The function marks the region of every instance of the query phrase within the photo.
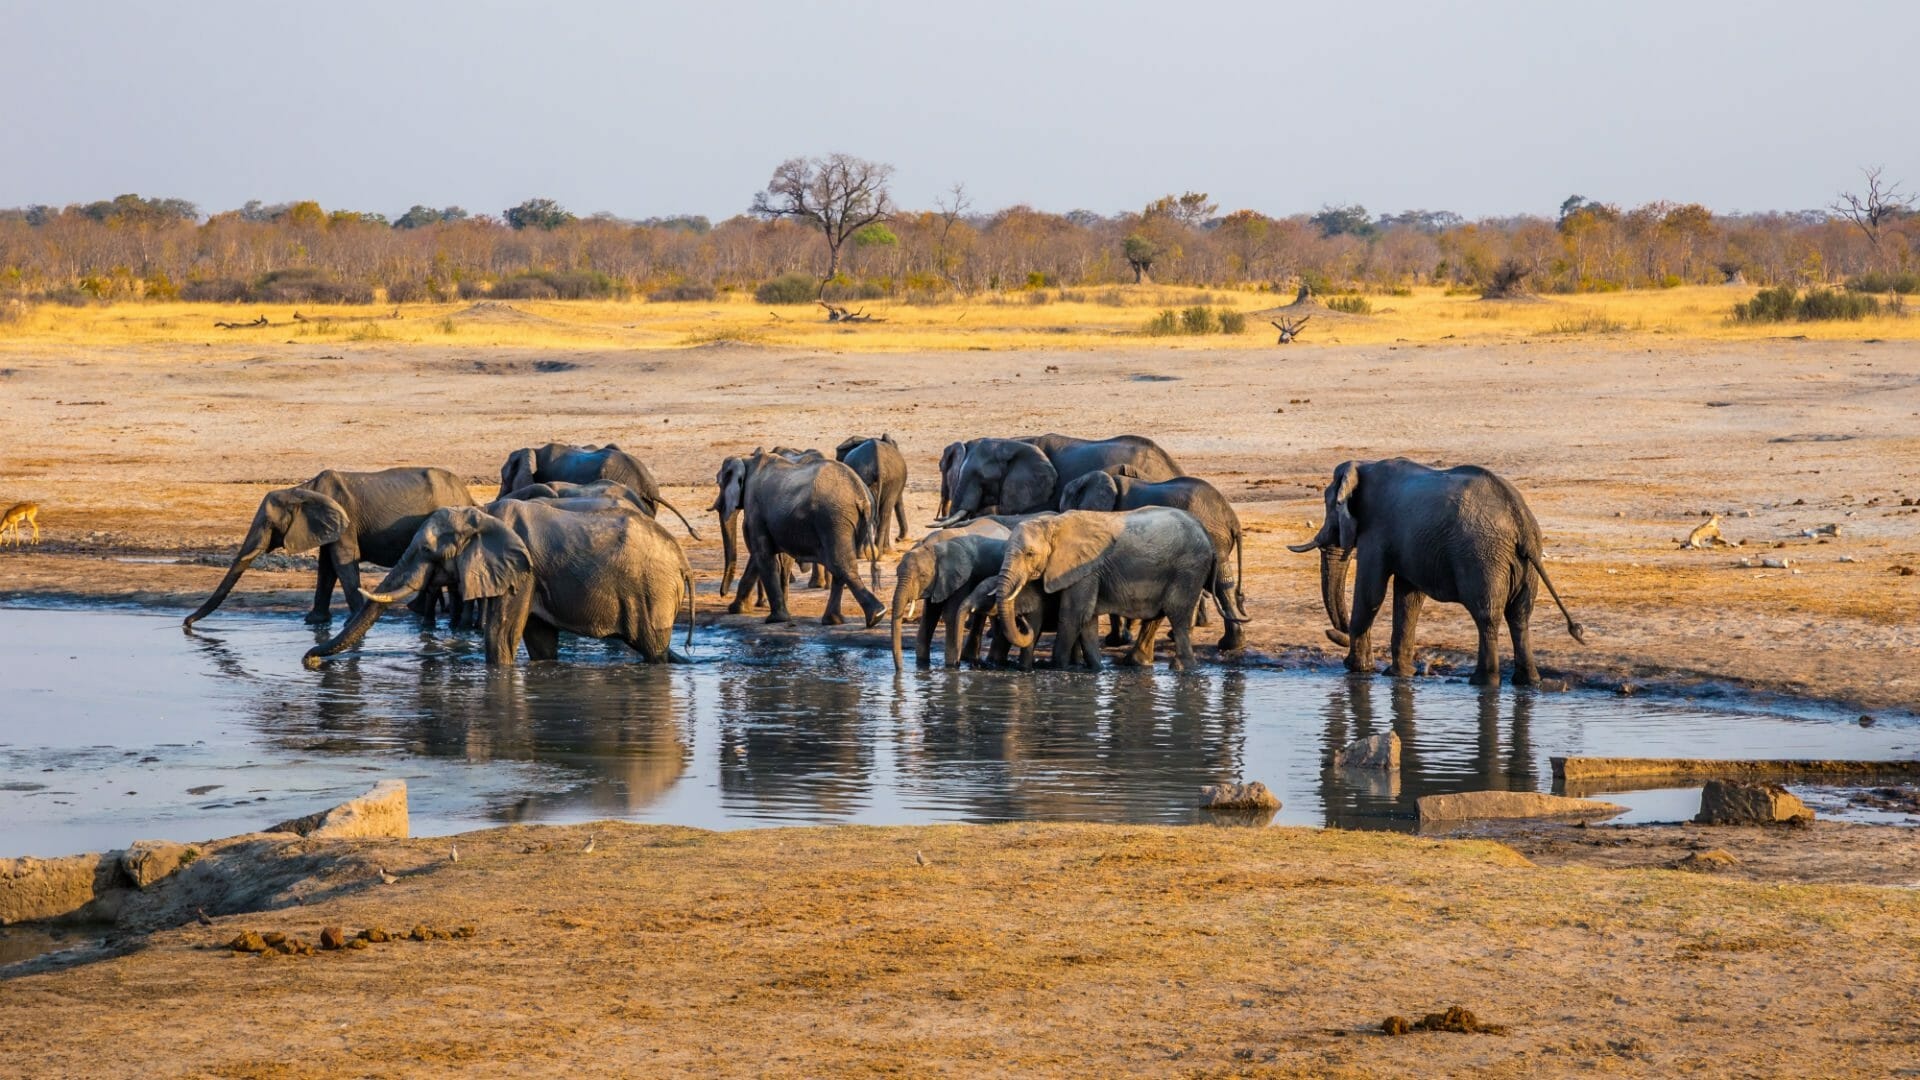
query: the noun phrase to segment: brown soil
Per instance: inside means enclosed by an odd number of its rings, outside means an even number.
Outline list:
[[[337,865],[288,907],[158,933],[133,955],[0,983],[0,1074],[38,1077],[97,1073],[282,1077],[484,1071],[560,1075],[1106,1074],[1224,1076],[1887,1075],[1912,1066],[1919,1041],[1920,896],[1907,889],[1799,885],[1663,870],[1536,866],[1501,844],[1315,830],[1077,826],[779,829],[720,834],[604,823],[574,828],[509,828],[462,836],[457,864],[439,840],[337,843]],[[320,942],[329,926],[378,942],[308,955],[235,952],[247,932]],[[1796,833],[1816,847],[1894,831],[1857,827]],[[1429,1015],[1437,1028],[1384,1037],[1381,1017]],[[380,885],[374,862],[399,878]]]
[[[550,438],[617,442],[644,455],[708,539],[690,550],[712,610],[718,554],[709,480],[723,455],[774,443],[831,446],[847,433],[892,431],[908,455],[914,531],[933,517],[936,455],[948,440],[996,432],[1150,433],[1235,500],[1247,525],[1252,656],[1329,662],[1312,558],[1284,551],[1321,518],[1320,487],[1339,460],[1404,454],[1419,461],[1487,464],[1520,484],[1547,532],[1551,574],[1590,636],[1586,647],[1571,642],[1550,605],[1537,613],[1535,642],[1547,674],[1648,687],[1730,684],[1881,710],[1910,709],[1920,697],[1912,613],[1920,607],[1920,579],[1893,571],[1920,559],[1920,492],[1920,345],[1782,341],[1753,344],[1675,343],[1659,350],[1583,341],[1475,346],[1302,346],[1265,353],[1156,350],[855,355],[725,347],[679,351],[548,351],[359,343],[113,348],[73,356],[42,345],[0,344],[0,425],[11,445],[0,500],[38,499],[47,542],[37,549],[0,551],[0,596],[131,599],[188,609],[211,588],[264,490],[304,480],[321,469],[440,463],[468,475],[485,498],[508,450]],[[1420,629],[1424,652],[1459,661],[1472,646],[1472,627],[1458,607],[1430,606]],[[298,607],[312,577],[302,571],[250,574],[231,603]],[[1724,533],[1745,549],[1677,550],[1702,510],[1721,511]],[[114,558],[157,553],[205,558],[184,566],[116,562]],[[1791,570],[1737,567],[1762,555],[1791,558]],[[1843,534],[1823,542],[1797,533],[1832,522]],[[823,593],[799,592],[798,611],[817,612]]]

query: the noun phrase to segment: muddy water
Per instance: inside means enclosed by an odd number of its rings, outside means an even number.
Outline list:
[[[1461,684],[1212,668],[1184,679],[1167,673],[894,673],[885,654],[834,643],[828,630],[799,643],[702,630],[693,666],[647,667],[601,642],[568,641],[561,664],[489,673],[471,637],[418,629],[408,617],[389,616],[357,655],[309,673],[298,662],[317,634],[288,615],[221,614],[188,635],[175,614],[112,609],[0,609],[0,856],[101,850],[149,836],[191,840],[247,831],[330,804],[390,775],[408,780],[416,834],[451,832],[503,822],[617,818],[721,828],[800,823],[1055,820],[1191,823],[1199,785],[1238,778],[1264,780],[1285,802],[1279,823],[1413,829],[1419,795],[1486,788],[1551,790],[1550,755],[1891,758],[1920,756],[1920,730],[1891,720],[1863,730],[1849,716],[1795,715],[1583,693],[1484,692]],[[1398,780],[1343,773],[1324,764],[1334,747],[1391,729],[1405,742]],[[1693,812],[1692,792],[1621,794],[1636,820],[1673,820]]]

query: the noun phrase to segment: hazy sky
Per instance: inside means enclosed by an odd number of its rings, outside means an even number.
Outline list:
[[[1569,193],[1630,205],[1658,198],[1703,202],[1719,211],[1819,207],[1872,163],[1920,188],[1912,79],[1920,46],[1920,1],[1492,3],[1198,2],[735,3],[276,2],[0,2],[0,206],[85,201],[125,192],[186,197],[206,210],[296,199],[395,215],[416,202],[494,213],[533,194],[630,217],[740,213],[782,158],[840,150],[896,164],[896,200],[920,208],[958,180],[983,210],[1025,201],[1043,209],[1130,210],[1167,191],[1207,190],[1221,206],[1287,214],[1353,200],[1377,212],[1426,207],[1468,214],[1551,213]]]

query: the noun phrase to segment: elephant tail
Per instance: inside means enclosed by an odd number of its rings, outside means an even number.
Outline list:
[[[696,614],[695,599],[695,583],[690,569],[683,569],[682,576],[687,608],[687,627],[684,644],[691,655]]]
[[[1579,643],[1585,644],[1584,628],[1574,620],[1551,581],[1539,556],[1535,551],[1530,548],[1521,552],[1522,557],[1526,562],[1540,577],[1566,620],[1569,634]]]
[[[702,539],[695,529],[675,506],[663,497],[656,495],[654,500],[657,505],[665,508],[673,513],[682,523],[691,538],[698,540]]]
[[[1235,590],[1234,598],[1241,615],[1246,618],[1244,591],[1244,534],[1236,530],[1234,537],[1236,568]]]
[[[867,497],[861,532],[864,536],[864,544],[870,560],[870,576],[872,587],[876,589],[880,588],[879,558],[880,554],[880,530],[878,504],[877,496],[872,486],[865,486]]]

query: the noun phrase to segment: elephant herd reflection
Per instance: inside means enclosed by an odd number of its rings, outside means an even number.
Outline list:
[[[1541,780],[1531,733],[1536,696],[1452,686],[1236,669],[1185,678],[1142,671],[1071,673],[1040,682],[1008,672],[900,674],[859,647],[743,637],[719,652],[731,659],[668,667],[623,663],[618,645],[582,640],[567,644],[567,665],[501,669],[474,663],[468,637],[394,627],[425,659],[402,662],[383,650],[321,668],[316,683],[258,674],[218,637],[195,638],[214,678],[244,685],[247,719],[278,751],[420,755],[529,770],[525,789],[486,810],[498,822],[615,817],[717,827],[778,823],[1057,820],[1181,823],[1200,819],[1193,797],[1201,785],[1244,776],[1266,780],[1287,802],[1282,821],[1362,828],[1413,828],[1420,795],[1487,788],[1534,789]],[[1328,765],[1340,745],[1391,729],[1403,742],[1398,776],[1356,773]]]

